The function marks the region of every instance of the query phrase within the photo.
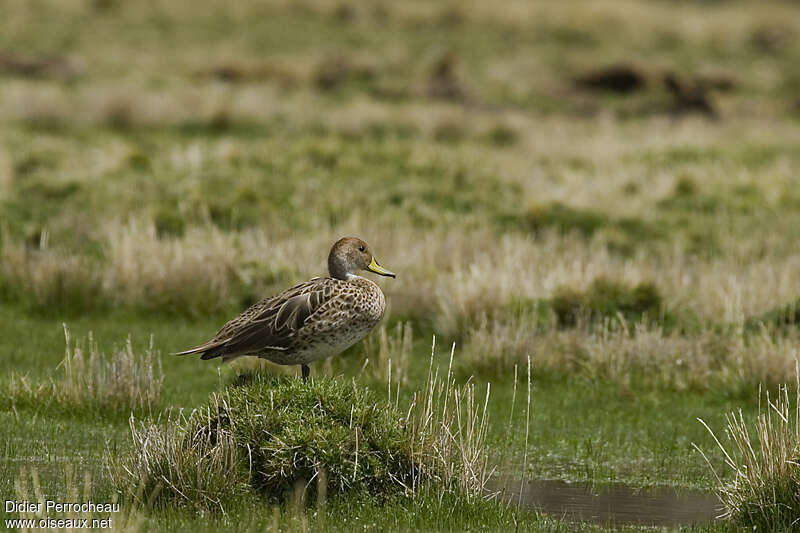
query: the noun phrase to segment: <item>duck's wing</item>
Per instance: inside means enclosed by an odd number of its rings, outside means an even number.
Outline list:
[[[322,305],[333,297],[334,293],[330,278],[316,278],[291,288],[279,295],[260,301],[237,317],[228,322],[211,340],[201,345],[177,354],[182,355],[202,353],[202,360],[223,356],[227,358],[270,350],[286,350],[294,339],[297,332]]]

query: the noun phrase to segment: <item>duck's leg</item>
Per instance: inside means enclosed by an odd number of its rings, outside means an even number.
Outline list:
[[[310,369],[308,365],[303,364],[301,367],[303,381],[307,381],[310,374]]]

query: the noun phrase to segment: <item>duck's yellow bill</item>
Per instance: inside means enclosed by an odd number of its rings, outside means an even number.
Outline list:
[[[373,257],[370,263],[367,268],[370,271],[384,276],[388,276],[393,278],[397,278],[396,277],[395,273],[387,270],[379,265]]]

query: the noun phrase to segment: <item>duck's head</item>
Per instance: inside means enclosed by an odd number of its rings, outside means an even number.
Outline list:
[[[396,274],[381,267],[375,259],[367,243],[356,237],[344,237],[336,242],[331,249],[328,260],[328,267],[331,278],[347,280],[356,275],[358,271],[364,270],[395,278]]]

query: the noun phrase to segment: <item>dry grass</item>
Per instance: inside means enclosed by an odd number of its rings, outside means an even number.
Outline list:
[[[767,391],[765,406],[759,408],[759,414],[755,422],[755,434],[751,434],[750,425],[741,412],[728,414],[726,432],[729,442],[724,445],[703,420],[699,420],[711,434],[725,457],[725,462],[733,474],[732,482],[723,481],[714,470],[719,485],[717,491],[725,509],[723,516],[742,528],[767,531],[795,530],[800,522],[800,435],[800,367],[796,360],[794,398],[790,398],[789,387],[785,385],[778,389],[777,397],[773,400]],[[705,453],[695,446],[705,458]]]
[[[72,407],[83,406],[94,406],[113,409],[148,409],[158,404],[164,381],[159,358],[151,337],[149,347],[141,355],[134,352],[130,336],[122,348],[115,349],[110,358],[101,352],[91,334],[85,342],[71,343],[68,328],[64,325],[66,344],[65,356],[59,366],[62,375],[45,383],[33,384],[24,376],[11,376],[6,398],[13,404],[19,402],[55,402],[59,405]]]
[[[188,416],[181,415],[162,424],[138,423],[131,416],[130,425],[134,451],[119,465],[116,458],[107,457],[107,470],[117,488],[139,505],[160,507],[176,505],[204,513],[225,512],[225,506],[247,492],[250,480],[248,472],[242,469],[242,458],[234,437],[230,432],[220,427],[210,430],[220,408],[225,408],[224,399],[215,395],[209,407],[194,411]]]
[[[2,261],[0,268],[0,278],[7,284],[6,291],[16,295],[24,294],[32,307],[47,313],[60,312],[66,310],[80,311],[96,308],[102,308],[106,302],[101,275],[94,262],[82,255],[53,252],[46,250],[32,250],[20,245],[5,245],[0,250]]]
[[[630,380],[630,372],[654,376],[654,380],[682,388],[736,380],[777,382],[791,375],[790,347],[794,336],[763,330],[752,334],[741,327],[748,319],[785,304],[787,295],[800,294],[796,272],[800,255],[770,256],[744,264],[734,247],[727,255],[702,260],[674,247],[628,258],[611,252],[601,240],[546,232],[534,239],[511,233],[499,238],[486,231],[470,234],[434,231],[420,235],[412,229],[378,225],[374,229],[380,259],[400,274],[397,280],[381,281],[390,303],[389,318],[395,313],[420,320],[432,317],[438,334],[463,341],[466,354],[460,359],[482,369],[508,370],[535,351],[537,363],[607,375],[621,381]],[[92,306],[100,301],[193,314],[241,305],[240,297],[258,298],[324,272],[325,251],[338,234],[357,233],[363,222],[357,215],[340,226],[339,232],[323,227],[312,237],[300,240],[255,229],[230,233],[209,227],[192,229],[180,238],[159,238],[152,226],[131,224],[108,229],[106,261],[88,268],[82,255],[67,255],[50,247],[34,250],[12,245],[3,247],[2,275],[15,287],[24,287],[41,307]],[[657,317],[648,317],[652,325],[612,324],[598,332],[589,326],[562,333],[548,317],[548,303],[564,287],[587,291],[598,278],[631,285],[654,282],[668,314],[691,317],[692,331],[664,331]],[[392,344],[412,341],[386,332],[367,348],[370,372],[385,379]],[[393,360],[394,379],[405,379],[405,361]],[[724,336],[714,328],[724,324]],[[401,257],[390,251],[403,249]]]
[[[507,318],[490,320],[485,318],[471,331],[464,351],[463,360],[470,369],[496,375],[503,375],[540,350],[547,351],[540,341],[540,334],[546,339],[548,335],[541,332],[537,325],[537,318],[535,312],[530,314],[514,315]]]
[[[440,499],[448,488],[455,487],[469,498],[484,497],[486,485],[494,470],[489,464],[486,442],[489,420],[488,406],[490,385],[486,386],[485,397],[476,396],[475,383],[468,383],[458,386],[452,376],[452,368],[455,345],[451,349],[449,364],[446,377],[439,376],[439,368],[433,369],[435,338],[431,350],[431,363],[426,388],[422,391],[415,393],[413,401],[406,417],[418,466],[414,485],[422,486],[425,480],[433,480],[433,486],[440,489]]]
[[[793,376],[797,342],[796,335],[783,336],[764,327],[757,333],[749,334],[740,328],[716,333],[708,329],[695,334],[685,335],[675,332],[666,333],[661,327],[644,323],[629,323],[620,318],[606,321],[598,327],[579,326],[576,330],[550,331],[539,335],[534,359],[539,368],[555,371],[571,371],[609,379],[622,385],[645,384],[682,390],[688,389],[703,390],[710,388],[728,387],[734,390],[760,382],[776,384]]]
[[[654,281],[665,296],[667,307],[684,306],[704,319],[719,319],[735,323],[784,303],[786,295],[800,294],[800,282],[794,274],[800,263],[800,255],[772,256],[745,264],[740,261],[748,255],[731,248],[725,256],[702,261],[678,248],[630,258],[612,253],[602,241],[587,241],[575,235],[546,234],[534,240],[514,233],[499,237],[487,232],[468,235],[435,231],[423,236],[411,230],[380,230],[374,231],[384,261],[403,274],[385,288],[398,299],[401,311],[413,306],[417,312],[435,313],[439,331],[449,336],[458,335],[465,324],[473,325],[516,300],[549,298],[560,286],[583,290],[599,277],[633,284]],[[227,234],[211,227],[194,229],[179,239],[159,239],[152,226],[130,225],[110,229],[104,241],[108,259],[97,264],[84,256],[53,247],[34,251],[15,244],[3,246],[2,277],[44,308],[75,302],[89,308],[105,301],[172,310],[213,310],[230,303],[230,293],[239,283],[258,291],[277,288],[274,282],[285,283],[322,274],[328,247],[339,235],[358,232],[359,218],[340,225],[338,231],[322,227],[313,238],[296,240],[288,236],[272,236],[259,229]],[[404,246],[404,257],[393,257],[389,250]]]
[[[512,234],[500,238],[478,235],[448,244],[461,248],[450,268],[439,276],[436,283],[437,323],[442,332],[452,336],[461,330],[461,322],[478,323],[482,317],[517,301],[551,298],[561,286],[583,291],[597,279],[604,278],[632,285],[654,282],[664,295],[667,308],[684,306],[704,320],[721,320],[735,323],[772,308],[792,294],[800,294],[800,283],[791,276],[796,270],[800,256],[776,257],[743,264],[732,247],[726,256],[702,260],[677,247],[632,257],[621,256],[610,251],[604,242],[597,240],[587,241],[576,235],[547,234],[535,240]]]
[[[117,229],[108,236],[108,265],[105,271],[103,286],[109,297],[118,302],[134,303],[146,308],[166,310],[183,313],[209,312],[218,309],[227,303],[238,276],[245,275],[238,271],[237,262],[243,260],[233,237],[212,229],[202,234],[191,232],[182,240],[159,239],[152,224],[140,229],[134,225]]]
[[[408,379],[410,358],[413,347],[413,329],[410,322],[397,322],[394,327],[390,329],[383,323],[378,327],[376,332],[368,336],[364,342],[364,362],[361,369],[375,380],[386,380],[391,385],[404,385]]]

